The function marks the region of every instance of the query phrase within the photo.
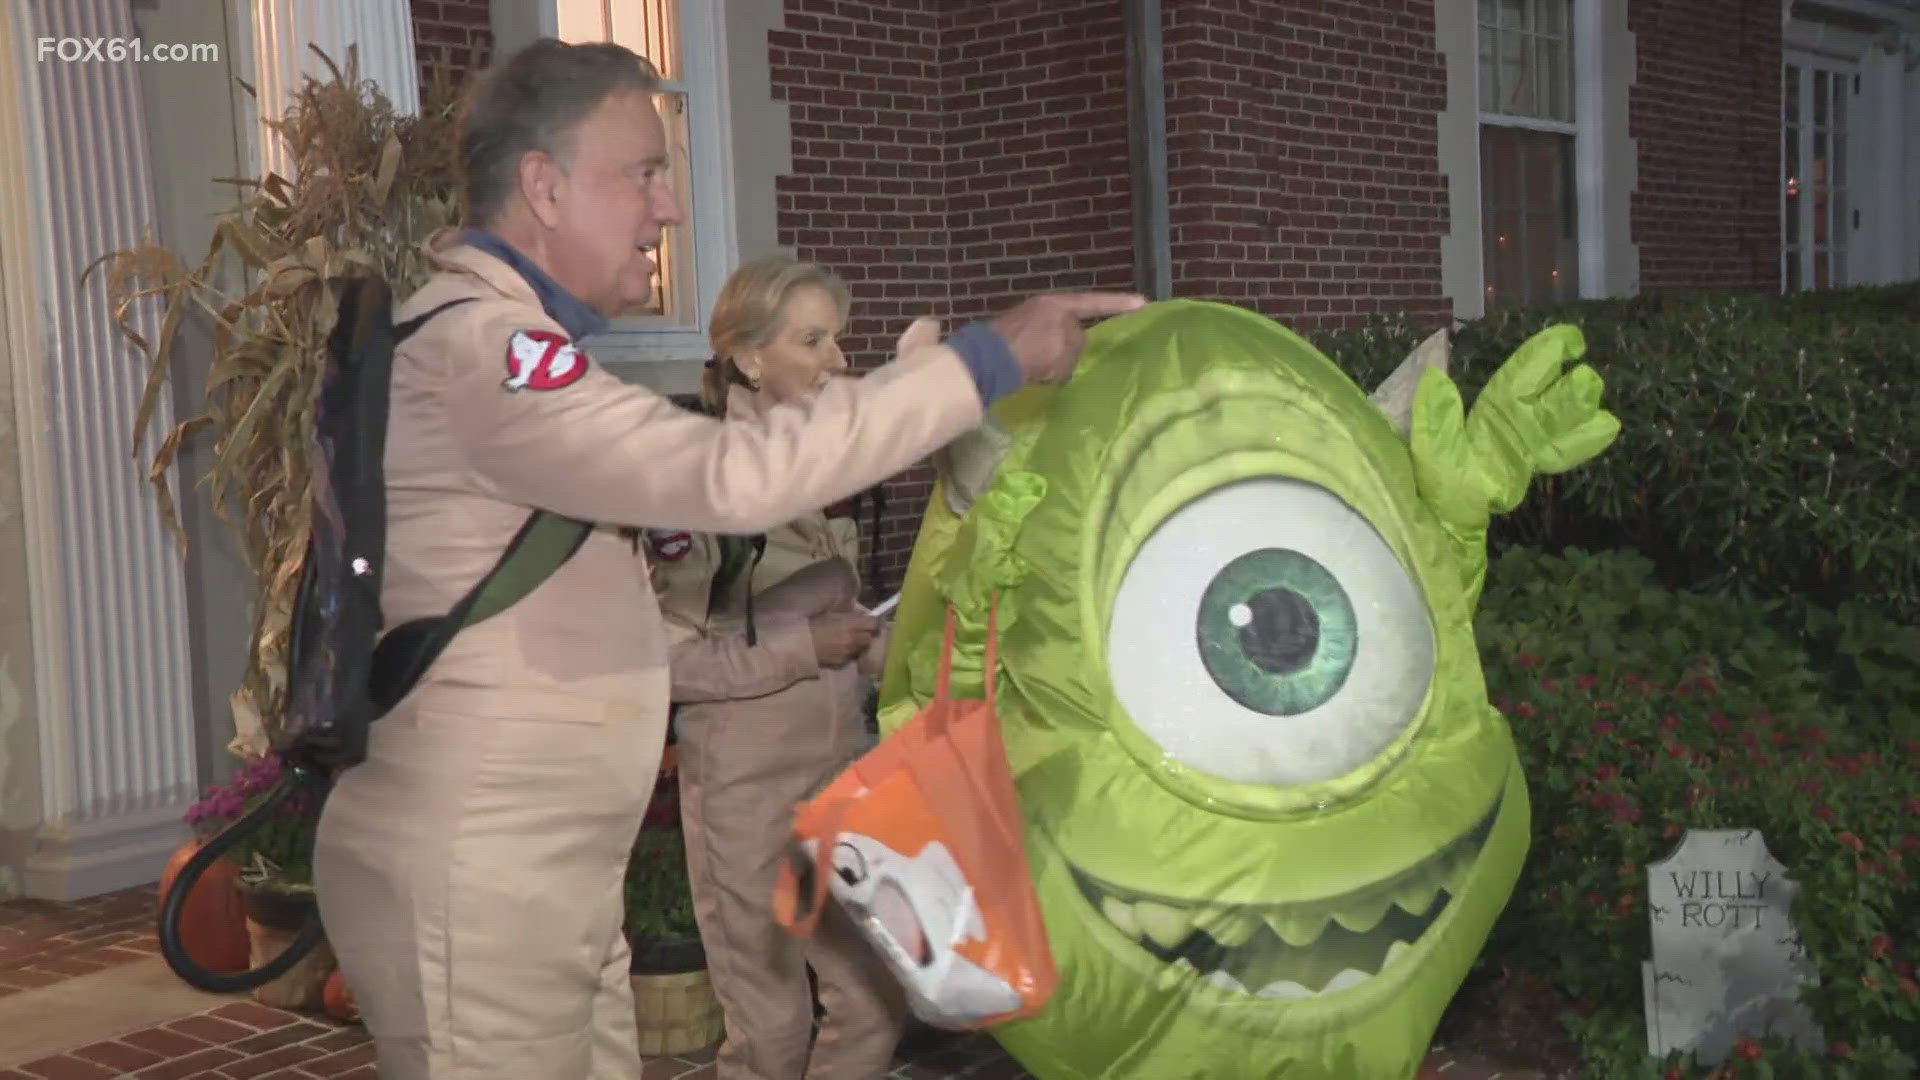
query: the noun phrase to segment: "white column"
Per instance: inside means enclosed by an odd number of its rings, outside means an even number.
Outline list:
[[[260,173],[291,174],[291,163],[284,147],[264,121],[280,116],[309,75],[324,82],[332,76],[325,63],[309,46],[316,46],[346,73],[349,46],[357,46],[360,79],[374,83],[402,115],[414,115],[419,109],[419,79],[410,9],[406,0],[252,0],[253,84],[258,94],[259,119],[255,136]]]
[[[80,284],[81,271],[106,252],[136,246],[152,235],[155,213],[138,72],[134,62],[39,59],[34,44],[39,38],[130,39],[137,35],[126,0],[29,0],[18,8],[12,67],[21,74],[26,99],[29,183],[37,225],[38,353],[15,358],[16,407],[22,427],[21,464],[35,647],[34,698],[40,749],[41,823],[24,880],[29,895],[67,899],[153,881],[185,830],[180,820],[197,787],[183,566],[179,550],[161,524],[143,466],[134,460],[131,430],[144,385],[144,359],[117,331],[99,274]],[[132,324],[150,340],[157,338],[158,314],[150,307],[131,313]],[[164,395],[155,418],[159,431],[173,423]]]

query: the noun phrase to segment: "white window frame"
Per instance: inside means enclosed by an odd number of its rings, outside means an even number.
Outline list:
[[[1611,0],[1571,0],[1567,26],[1572,45],[1567,54],[1571,65],[1572,123],[1487,112],[1479,107],[1486,97],[1478,60],[1479,24],[1477,0],[1467,0],[1468,14],[1473,30],[1475,199],[1484,201],[1484,178],[1479,174],[1480,142],[1485,127],[1491,125],[1567,134],[1574,136],[1574,184],[1576,204],[1576,257],[1579,274],[1578,296],[1585,299],[1601,298],[1608,294],[1605,126],[1605,4]],[[1483,309],[1489,285],[1483,240],[1476,237]]]
[[[1788,292],[1788,266],[1798,260],[1800,273],[1797,291],[1804,292],[1849,287],[1853,282],[1854,237],[1860,205],[1854,188],[1859,180],[1856,122],[1858,117],[1860,68],[1858,62],[1835,55],[1787,47],[1781,67],[1782,97],[1780,125],[1782,132],[1780,201],[1781,243],[1781,292]],[[1823,285],[1815,282],[1818,251],[1813,239],[1816,220],[1812,188],[1803,184],[1799,193],[1798,240],[1791,251],[1786,241],[1788,145],[1784,135],[1786,124],[1786,73],[1792,67],[1802,72],[1797,103],[1800,112],[1795,123],[1800,179],[1809,172],[1815,131],[1813,109],[1815,72],[1828,75],[1830,88],[1825,129],[1828,140],[1828,235],[1824,249],[1828,263],[1828,279]],[[1839,111],[1845,120],[1837,132],[1845,140],[1837,154],[1834,147],[1836,98],[1845,100]],[[1847,182],[1835,189],[1830,175],[1837,168]]]
[[[688,105],[687,125],[692,171],[679,186],[686,192],[681,229],[690,230],[695,262],[694,311],[685,323],[652,316],[614,319],[609,330],[584,342],[596,360],[605,363],[664,362],[706,359],[712,354],[705,327],[722,285],[740,262],[735,209],[735,189],[726,57],[725,4],[711,0],[677,0],[681,78],[665,88],[685,94]],[[558,0],[539,0],[539,35],[558,37]]]

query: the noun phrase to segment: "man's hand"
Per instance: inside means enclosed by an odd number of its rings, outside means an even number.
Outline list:
[[[1027,382],[1061,382],[1074,368],[1085,342],[1081,321],[1137,310],[1146,304],[1146,297],[1133,293],[1101,292],[1037,294],[991,320],[990,325],[1007,344]]]
[[[879,620],[862,612],[839,611],[816,616],[809,621],[818,666],[825,668],[840,667],[859,656],[870,644],[879,626]]]

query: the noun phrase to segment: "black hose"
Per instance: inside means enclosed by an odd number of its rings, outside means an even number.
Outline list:
[[[199,965],[188,954],[178,933],[186,899],[202,875],[220,856],[297,790],[306,787],[325,791],[325,774],[299,765],[289,764],[289,774],[261,800],[260,804],[201,846],[187,861],[163,898],[158,924],[158,938],[163,957],[175,974],[194,988],[211,993],[232,993],[253,990],[286,973],[315,947],[324,935],[316,907],[292,944],[278,956],[260,968],[233,974],[214,972]]]

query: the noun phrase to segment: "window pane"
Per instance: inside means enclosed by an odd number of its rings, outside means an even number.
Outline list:
[[[1849,91],[1850,77],[1843,73],[1836,72],[1831,75],[1831,126],[1836,133],[1844,130],[1846,124],[1847,106]]]
[[[1829,73],[1822,70],[1814,70],[1813,75],[1813,113],[1812,120],[1816,127],[1825,125],[1828,121]]]
[[[1500,13],[1500,25],[1509,30],[1526,28],[1528,24],[1527,11],[1528,5],[1527,0],[1499,0]]]
[[[1847,184],[1846,138],[1837,132],[1831,136],[1831,184],[1836,189],[1845,188]]]
[[[1571,0],[1537,0],[1536,19],[1536,28],[1540,33],[1548,35],[1565,35],[1568,19],[1568,10]]]
[[[1785,290],[1789,292],[1799,291],[1802,287],[1802,268],[1803,252],[1798,248],[1789,248],[1785,253]]]
[[[1848,201],[1844,192],[1837,189],[1832,194],[1832,244],[1834,264],[1834,281],[1836,286],[1844,284],[1845,249],[1852,223],[1849,219]]]
[[[1784,133],[1784,187],[1785,243],[1797,245],[1800,241],[1802,206],[1802,190],[1804,182],[1801,172],[1801,133],[1798,127],[1789,126]]]
[[[1542,100],[1542,117],[1572,123],[1570,66],[1568,62],[1568,48],[1563,40],[1542,38],[1540,42],[1540,59],[1539,76]]]
[[[656,253],[657,268],[652,297],[646,309],[632,314],[671,317],[676,324],[692,326],[698,323],[694,245],[691,230],[685,226],[670,226],[665,229],[662,242]],[[668,174],[689,224],[697,211],[695,194],[690,183],[691,163],[686,94],[662,92],[654,98],[666,132],[670,162]]]
[[[664,79],[677,81],[682,75],[679,55],[677,18],[678,0],[622,0],[607,6],[612,25],[609,39],[624,45],[652,61]]]
[[[1567,135],[1486,124],[1481,138],[1483,247],[1483,267],[1488,289],[1487,304],[1492,307],[1538,304],[1578,296],[1578,228],[1572,172],[1573,138]]]
[[[1497,33],[1493,30],[1483,26],[1479,32],[1480,36],[1479,56],[1480,68],[1478,93],[1480,111],[1497,112],[1499,97],[1497,54]]]
[[[1516,205],[1521,196],[1521,165],[1517,140],[1520,130],[1497,125],[1489,125],[1482,128],[1482,153],[1481,174],[1483,201],[1502,206]]]
[[[1526,70],[1528,37],[1513,30],[1503,30],[1500,34],[1498,59],[1500,95],[1497,99],[1496,112],[1529,116],[1530,94]]]
[[[1791,125],[1800,123],[1801,68],[1790,65],[1786,67],[1783,91],[1784,122]]]
[[[1478,0],[1478,22],[1484,26],[1495,26],[1498,22],[1499,14],[1497,0]]]
[[[1818,289],[1829,288],[1831,281],[1829,252],[1821,248],[1816,248],[1814,254],[1814,273],[1813,288]]]
[[[1521,201],[1524,209],[1553,215],[1562,203],[1564,174],[1562,166],[1562,138],[1537,138],[1526,140],[1524,152],[1524,193]]]

